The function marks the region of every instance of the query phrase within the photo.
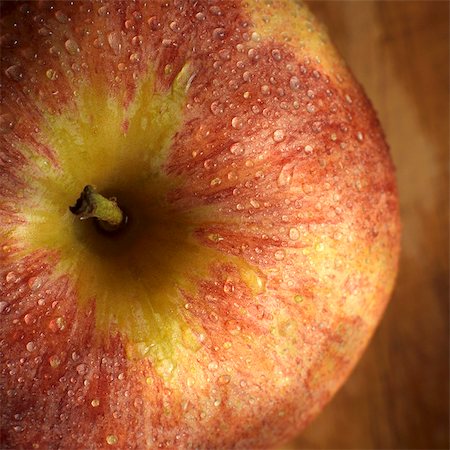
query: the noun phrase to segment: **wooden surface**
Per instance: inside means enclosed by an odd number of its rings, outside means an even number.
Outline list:
[[[432,1],[411,2],[407,1],[311,1],[308,5],[326,25],[335,43],[366,90],[378,113],[389,142],[397,169],[403,222],[403,251],[396,290],[382,322],[366,353],[351,377],[327,408],[306,431],[287,448],[336,449],[449,449],[448,384],[449,351],[448,336],[448,143],[449,129],[448,100],[448,61],[449,3]]]

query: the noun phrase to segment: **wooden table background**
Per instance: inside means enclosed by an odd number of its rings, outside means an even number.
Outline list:
[[[448,258],[448,226],[449,72],[449,3],[445,1],[309,1],[309,6],[326,25],[335,43],[366,90],[378,113],[389,142],[397,169],[403,225],[403,249],[397,286],[384,318],[366,353],[348,381],[314,423],[285,449],[416,449],[449,448],[449,405]]]

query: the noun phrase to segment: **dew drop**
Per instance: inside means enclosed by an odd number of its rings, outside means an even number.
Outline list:
[[[311,154],[313,151],[313,147],[310,145],[306,145],[304,148],[305,153],[307,154]]]
[[[196,13],[195,18],[200,21],[201,21],[205,20],[205,15],[201,12],[197,12],[199,13]]]
[[[262,94],[268,96],[266,95],[270,95],[270,87],[268,85],[264,85],[260,87],[262,88],[260,89]]]
[[[281,52],[277,49],[273,49],[271,52],[272,58],[276,61],[281,61],[282,57]]]
[[[31,277],[28,281],[28,285],[30,289],[30,290],[34,291],[38,290],[41,286],[42,284],[42,280],[38,277]]]
[[[97,14],[101,17],[104,17],[110,14],[109,13],[107,6],[102,6],[97,10]]]
[[[245,148],[244,150],[244,146],[239,142],[235,142],[230,148],[230,151],[233,155],[238,156],[244,154]]]
[[[297,228],[290,228],[289,233],[289,237],[290,239],[295,241],[299,239],[300,235],[300,234]]]
[[[9,306],[8,302],[4,301],[0,301],[0,313],[2,313],[6,310],[7,310],[8,305]]]
[[[241,330],[241,327],[238,321],[236,320],[227,320],[225,323],[225,327],[230,334],[235,336],[239,334]]]
[[[221,102],[217,101],[213,101],[210,106],[210,109],[213,114],[216,115],[222,114],[224,111],[224,106]]]
[[[70,55],[74,55],[78,53],[79,53],[80,50],[78,45],[74,40],[70,39],[69,39],[65,41],[65,44],[64,44],[67,51]]]
[[[292,76],[289,82],[291,89],[296,90],[298,90],[300,86],[300,82],[297,76]]]
[[[27,351],[31,352],[35,349],[35,345],[34,342],[31,341],[27,343],[26,346]]]
[[[220,27],[214,29],[212,35],[213,33],[213,38],[216,39],[223,40],[225,37],[225,29]]]
[[[116,55],[120,54],[122,47],[121,39],[119,33],[114,31],[109,33],[107,39],[110,47]]]
[[[12,283],[16,281],[17,281],[17,279],[16,274],[12,271],[11,271],[7,273],[5,277],[5,281],[8,283]]]
[[[169,27],[173,32],[177,32],[181,30],[180,29],[178,23],[176,21],[172,21],[171,23],[170,21]]]
[[[280,142],[284,140],[285,136],[284,131],[280,129],[278,129],[273,132],[273,140],[276,142]]]
[[[101,402],[97,399],[93,399],[91,402],[91,405],[94,407],[98,407],[100,403]]]
[[[52,368],[55,368],[59,366],[60,364],[60,360],[58,356],[54,355],[49,358],[49,363]]]
[[[221,180],[220,178],[215,178],[211,180],[210,185],[212,187],[220,185],[222,181]]]
[[[63,317],[58,317],[54,319],[52,319],[49,323],[49,328],[52,332],[56,332],[61,331],[65,329],[65,321]]]
[[[64,13],[62,11],[58,10],[55,14],[55,19],[56,17],[57,21],[63,24],[67,23],[69,20],[68,16]]]
[[[118,443],[118,439],[116,435],[112,434],[111,434],[106,437],[106,442],[110,445],[114,445]]]
[[[226,374],[218,377],[217,382],[218,385],[225,385],[229,383],[231,379],[232,378],[228,375]]]
[[[32,323],[33,322],[33,318],[32,318],[31,314],[26,314],[23,319],[26,325],[28,325]]]
[[[241,118],[237,117],[233,117],[232,121],[231,122],[232,127],[236,129],[241,129],[243,126],[243,122]]]
[[[356,135],[357,138],[359,142],[362,142],[364,139],[363,133],[360,131],[358,131]]]
[[[5,70],[5,74],[11,79],[15,81],[20,81],[22,80],[24,75],[22,67],[19,65],[12,65]]]
[[[41,27],[38,31],[38,34],[41,36],[48,36],[52,34],[52,33],[49,29],[45,27]]]
[[[0,134],[5,134],[10,132],[14,129],[15,125],[15,119],[10,113],[6,113],[1,115],[0,116]]]
[[[81,375],[82,375],[86,374],[87,370],[87,366],[84,364],[79,364],[76,368],[77,373]]]
[[[46,75],[49,80],[54,81],[58,78],[58,76],[57,72],[53,69],[49,69],[46,71]]]
[[[275,252],[274,256],[277,261],[280,261],[284,259],[285,255],[285,251],[280,249]]]
[[[157,18],[158,17],[153,16],[149,18],[147,22],[150,27],[153,31],[156,31],[161,28],[161,24]]]
[[[210,371],[214,371],[218,369],[218,367],[219,367],[217,362],[213,361],[208,364],[208,368]]]
[[[298,304],[302,303],[304,299],[303,298],[301,295],[295,295],[294,297],[294,301]]]
[[[226,293],[230,293],[234,291],[234,286],[231,280],[227,279],[225,283],[224,282],[223,291]]]
[[[315,247],[316,251],[321,252],[323,251],[325,247],[323,243],[318,243]]]

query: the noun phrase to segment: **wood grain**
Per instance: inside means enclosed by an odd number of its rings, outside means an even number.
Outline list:
[[[326,24],[335,43],[372,100],[386,134],[397,169],[403,226],[403,250],[396,290],[381,325],[363,358],[348,381],[314,423],[285,449],[419,449],[449,448],[449,342],[448,191],[449,107],[449,2],[413,1],[309,1],[310,8]]]

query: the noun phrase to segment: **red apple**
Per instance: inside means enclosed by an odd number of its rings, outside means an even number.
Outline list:
[[[1,47],[0,259],[2,448],[44,449],[119,448],[267,448],[293,437],[317,414],[347,377],[373,333],[388,300],[396,274],[399,248],[399,216],[394,170],[380,126],[367,98],[333,48],[322,28],[304,6],[292,0],[151,1],[141,2],[2,2]]]

